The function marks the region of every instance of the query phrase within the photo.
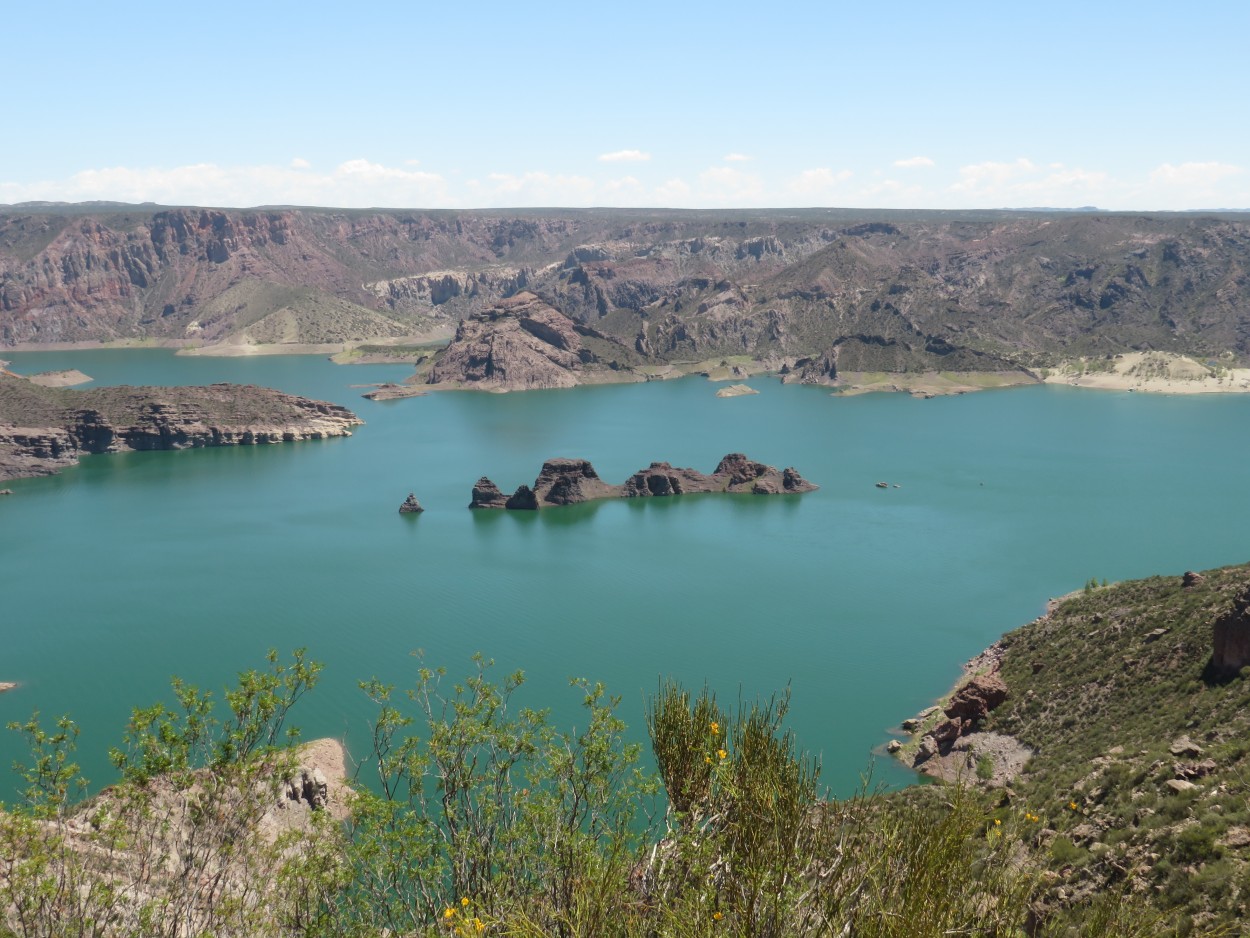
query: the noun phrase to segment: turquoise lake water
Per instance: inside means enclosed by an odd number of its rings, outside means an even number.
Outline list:
[[[305,647],[326,665],[321,686],[295,711],[305,736],[365,737],[368,708],[355,682],[373,676],[410,686],[416,650],[461,676],[476,650],[530,676],[520,700],[572,722],[581,697],[567,687],[569,677],[598,679],[622,698],[621,713],[641,740],[645,698],[662,675],[715,688],[726,702],[792,687],[791,724],[802,746],[823,756],[825,781],[838,796],[852,793],[891,726],[930,703],[958,676],[960,663],[1092,577],[1114,580],[1243,562],[1247,555],[1250,395],[1171,397],[1036,386],[920,401],[900,394],[841,398],[823,389],[751,380],[759,395],[719,400],[704,379],[503,395],[445,393],[381,404],[362,400],[358,384],[404,378],[406,366],[336,366],[316,357],[196,358],[130,350],[6,355],[20,373],[76,366],[103,384],[255,383],[342,403],[366,420],[352,438],[286,445],[92,457],[58,477],[5,483],[16,494],[0,500],[0,679],[22,683],[0,699],[3,720],[70,713],[84,729],[80,760],[95,783],[108,782],[107,748],[118,743],[130,708],[165,698],[171,674],[219,690],[241,669],[262,666],[265,650]],[[533,513],[480,513],[466,509],[473,481],[487,474],[505,491],[532,482],[546,457],[586,457],[612,483],[658,459],[707,471],[732,450],[778,466],[794,465],[821,490],[790,497],[708,496],[605,502]],[[896,785],[912,776],[881,758],[872,777]],[[396,514],[409,490],[427,507],[419,517]],[[15,737],[0,739],[0,765],[18,756]]]

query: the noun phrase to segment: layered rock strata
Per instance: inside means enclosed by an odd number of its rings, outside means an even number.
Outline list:
[[[594,356],[584,349],[573,322],[532,294],[523,292],[460,322],[455,337],[430,370],[427,380],[429,384],[471,387],[484,390],[521,390],[574,387],[578,382],[577,373]]]
[[[721,492],[763,495],[778,494],[795,494],[816,490],[818,486],[807,481],[793,467],[783,470],[750,460],[744,454],[727,454],[711,475],[693,469],[674,467],[666,462],[652,462],[650,466],[635,473],[622,486],[605,483],[588,460],[559,458],[546,461],[533,487],[521,485],[511,497],[506,497],[492,481],[483,476],[473,487],[470,508],[502,508],[514,510],[534,510],[544,507],[573,504],[607,498],[661,497],[684,494]]]
[[[0,479],[53,474],[77,462],[82,455],[127,451],[168,450],[207,446],[250,445],[349,436],[352,427],[363,423],[352,412],[336,404],[313,400],[262,387],[219,384],[203,387],[117,387],[78,391],[39,387],[17,376],[0,375]]]

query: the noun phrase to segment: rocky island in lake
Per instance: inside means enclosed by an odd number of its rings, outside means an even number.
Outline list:
[[[655,462],[635,473],[620,486],[602,481],[590,461],[583,459],[557,458],[545,462],[533,486],[521,485],[508,497],[487,477],[481,477],[473,487],[470,508],[528,510],[620,497],[629,498],[720,492],[761,495],[796,494],[816,490],[818,486],[806,480],[792,467],[782,470],[751,460],[743,454],[727,454],[709,476],[694,469],[674,467],[667,462]]]
[[[81,455],[127,451],[168,450],[207,446],[246,445],[346,436],[363,421],[344,407],[261,387],[218,384],[202,387],[112,387],[78,391],[42,386],[9,372],[0,372],[0,479],[50,475],[76,463]]]

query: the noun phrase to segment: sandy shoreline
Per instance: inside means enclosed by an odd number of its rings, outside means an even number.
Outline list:
[[[1043,383],[1091,389],[1167,394],[1250,393],[1250,368],[1233,368],[1214,363],[1204,364],[1186,356],[1160,352],[1134,352],[1121,354],[1109,359],[1078,359],[1044,371]]]

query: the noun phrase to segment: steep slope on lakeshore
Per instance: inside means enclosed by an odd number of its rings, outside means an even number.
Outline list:
[[[130,450],[169,450],[203,446],[244,445],[345,436],[361,421],[347,409],[334,404],[312,400],[261,387],[218,384],[205,387],[111,387],[80,391],[43,387],[15,375],[0,372],[0,479],[53,474],[77,462],[82,455]]]
[[[1250,566],[1242,565],[1182,576],[1162,576],[1087,589],[1061,601],[1045,616],[1006,635],[982,661],[1006,689],[1006,700],[977,722],[972,734],[943,741],[939,748],[970,753],[961,780],[973,783],[990,775],[990,759],[978,754],[977,739],[996,733],[1015,738],[1034,752],[1022,772],[998,795],[999,818],[1050,864],[1049,901],[1057,906],[1119,889],[1146,896],[1194,928],[1231,927],[1250,918],[1250,799]],[[931,738],[946,715],[939,712],[921,719],[915,732]],[[901,753],[910,763],[913,750],[905,746]]]
[[[1080,357],[1158,349],[1236,365],[1250,360],[1250,222],[1242,215],[806,210],[737,211],[575,210],[508,212],[169,209],[153,212],[134,208],[91,213],[0,211],[0,345],[137,340],[200,345],[344,343],[447,333],[460,321],[526,289],[562,315],[655,364],[748,355],[788,369],[794,380],[831,381],[841,372],[1020,372]]]

